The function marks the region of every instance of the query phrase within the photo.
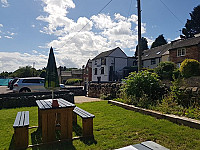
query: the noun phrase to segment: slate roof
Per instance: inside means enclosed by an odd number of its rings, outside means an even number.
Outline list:
[[[171,48],[171,44],[170,43],[168,44],[162,45],[151,49],[145,50],[143,51],[142,60],[145,60],[155,58],[162,57],[162,55],[166,54],[167,51]]]
[[[108,56],[114,51],[119,48],[120,49],[118,46],[117,48],[107,51],[101,53],[91,60],[93,60],[101,58]]]
[[[172,41],[171,43],[171,47],[170,50],[173,49],[177,49],[178,48],[191,46],[200,44],[200,36],[199,36],[197,37],[196,37],[185,39],[180,40],[176,41]]]

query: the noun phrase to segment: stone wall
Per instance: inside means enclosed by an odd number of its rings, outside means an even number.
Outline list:
[[[121,83],[99,83],[101,84],[96,83],[92,83],[89,85],[88,92],[88,96],[91,97],[100,98],[101,94],[102,95],[108,96],[114,98],[119,97],[120,92],[119,91],[119,90],[122,85]]]

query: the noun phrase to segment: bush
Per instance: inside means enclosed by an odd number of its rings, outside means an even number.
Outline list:
[[[72,85],[76,83],[77,83],[81,84],[82,80],[83,79],[69,79],[64,83],[67,85]]]
[[[180,71],[183,77],[188,78],[192,76],[196,76],[200,75],[200,64],[197,60],[191,59],[186,59],[181,63],[180,70]]]
[[[176,69],[177,68],[175,63],[171,62],[167,61],[169,62],[162,62],[155,68],[155,72],[159,75],[160,79],[167,79],[172,80],[173,74],[173,73]]]
[[[128,76],[126,80],[124,80],[125,83],[123,87],[123,92],[127,94],[128,99],[131,99],[131,102],[135,105],[143,107],[147,107],[146,108],[151,105],[155,105],[157,102],[157,100],[161,100],[163,93],[164,89],[163,91],[160,80],[158,79],[158,75],[154,73],[151,73],[147,71],[142,71],[138,73],[134,72],[133,72]]]

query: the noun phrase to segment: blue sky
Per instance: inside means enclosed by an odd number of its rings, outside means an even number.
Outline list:
[[[89,58],[91,59],[101,52],[114,48],[118,46],[129,56],[133,56],[137,42],[137,15],[136,0],[113,0],[99,15],[98,12],[111,0],[27,0],[0,0],[0,72],[5,71],[13,71],[21,67],[28,65],[32,66],[34,61],[36,69],[46,67],[49,50],[51,46],[54,48],[57,62],[57,66],[76,67],[80,67],[85,64]],[[180,33],[179,30],[183,28],[187,19],[190,19],[189,13],[193,10],[193,8],[200,4],[199,0],[141,0],[142,16],[142,35],[148,39],[149,45],[153,42],[158,35],[163,34],[168,42],[179,37]],[[80,31],[86,24],[88,25]]]

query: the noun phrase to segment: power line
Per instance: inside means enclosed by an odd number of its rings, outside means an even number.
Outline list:
[[[161,0],[160,1],[168,10],[181,24],[185,24],[173,13],[165,3]]]
[[[85,25],[73,36],[68,40],[71,40],[72,39],[86,27],[89,23],[90,19],[89,20],[86,25]],[[97,14],[101,13],[113,0],[110,0]],[[63,47],[65,45],[64,43]]]

